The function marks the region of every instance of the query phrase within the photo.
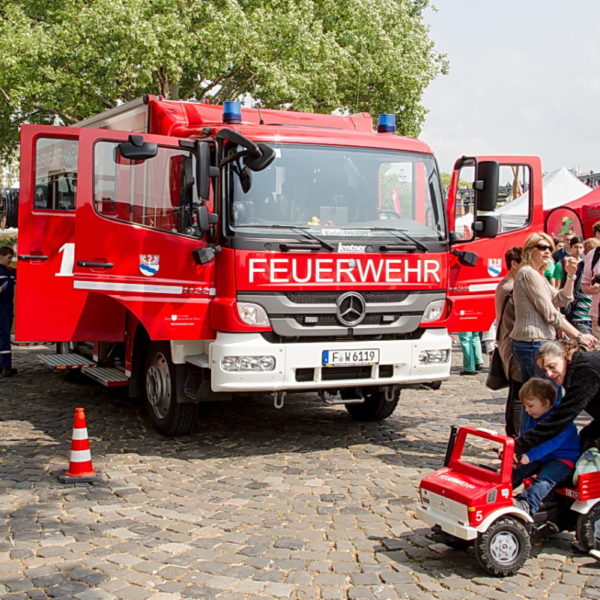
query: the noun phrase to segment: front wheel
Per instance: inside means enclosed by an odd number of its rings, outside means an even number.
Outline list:
[[[374,387],[367,387],[362,389],[362,394],[364,398],[364,402],[357,404],[345,404],[345,408],[354,419],[361,421],[375,421],[382,420],[390,416],[394,411],[399,401],[400,393],[400,389],[395,387],[390,389]]]
[[[474,548],[476,558],[485,571],[494,576],[506,576],[513,575],[521,568],[528,557],[531,549],[531,544],[528,530],[524,523],[512,517],[502,517],[493,522],[487,530],[479,535],[475,542]]]
[[[593,506],[587,514],[580,514],[577,520],[576,531],[577,540],[587,553],[593,549],[600,550],[600,503]]]
[[[145,372],[145,396],[147,405],[155,427],[162,433],[169,436],[177,436],[189,433],[193,427],[197,416],[197,404],[191,403],[182,403],[177,401],[178,378],[182,374],[178,374],[176,365],[171,361],[170,344],[163,342],[157,342],[150,345],[147,356]]]

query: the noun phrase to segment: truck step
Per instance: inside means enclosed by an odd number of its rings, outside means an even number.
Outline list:
[[[93,360],[75,353],[61,354],[53,353],[55,354],[50,354],[38,355],[37,358],[44,363],[52,367],[62,369],[70,368],[87,367],[91,366],[95,364]]]
[[[129,379],[121,369],[116,368],[94,367],[85,366],[81,370],[81,372],[90,378],[98,382],[106,387],[116,387],[128,385]]]

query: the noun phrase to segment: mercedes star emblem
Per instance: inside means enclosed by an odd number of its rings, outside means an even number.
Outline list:
[[[363,320],[366,314],[366,303],[362,295],[355,292],[348,292],[339,296],[336,303],[336,312],[339,322],[344,325],[350,327],[357,325]]]

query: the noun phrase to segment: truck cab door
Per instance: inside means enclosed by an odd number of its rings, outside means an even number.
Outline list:
[[[192,205],[197,201],[195,181],[196,167],[193,145],[188,140],[149,134],[131,136],[126,132],[92,129],[81,130],[79,142],[80,174],[76,219],[73,271],[73,288],[87,295],[90,316],[103,314],[102,323],[97,319],[86,319],[87,339],[122,339],[126,319],[132,317],[143,324],[151,339],[164,340],[207,339],[214,335],[209,328],[207,314],[211,298],[215,295],[215,261],[197,265],[194,256],[208,245],[207,236],[197,230]],[[121,144],[156,150],[138,159],[124,157],[127,153]],[[213,202],[212,196],[207,203],[210,210]]]
[[[72,339],[78,323],[78,314],[83,306],[84,298],[74,290],[71,269],[75,236],[75,211],[78,194],[78,171],[79,129],[31,125],[23,125],[21,132],[20,184],[18,218],[18,249],[15,328],[15,339],[22,341],[66,341]]]
[[[452,238],[448,275],[448,289],[449,311],[446,325],[450,332],[473,331],[487,331],[495,318],[495,292],[498,284],[506,274],[503,254],[513,246],[522,246],[527,236],[533,232],[543,230],[542,178],[540,160],[536,157],[514,156],[485,156],[459,159],[455,165],[448,194],[448,206],[449,228]],[[489,199],[484,202],[480,200],[485,188]],[[491,192],[496,198],[495,205],[488,203]]]

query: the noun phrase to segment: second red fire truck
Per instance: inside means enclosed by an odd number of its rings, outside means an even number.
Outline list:
[[[157,429],[171,436],[191,431],[199,403],[255,392],[272,394],[275,406],[282,407],[287,392],[312,391],[328,403],[342,404],[357,419],[385,419],[396,408],[402,386],[443,381],[450,374],[451,331],[488,329],[493,319],[493,293],[502,273],[502,254],[541,224],[541,169],[537,157],[464,157],[457,162],[447,204],[443,199],[437,164],[429,147],[420,141],[395,135],[392,115],[382,115],[375,132],[370,115],[342,116],[241,108],[237,102],[219,106],[147,96],[70,127],[24,125],[22,129],[16,339],[57,341],[58,353],[45,358],[52,366],[78,369],[105,385],[128,385],[131,395],[144,395]],[[529,221],[519,231],[499,231],[495,210],[499,182],[505,171],[530,194]],[[471,219],[467,228],[456,226],[460,210],[467,208]],[[458,185],[465,177],[472,179],[472,193],[461,196]]]

